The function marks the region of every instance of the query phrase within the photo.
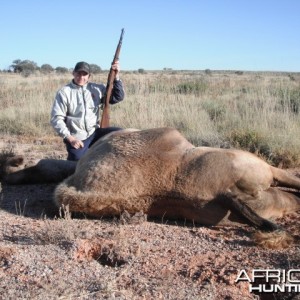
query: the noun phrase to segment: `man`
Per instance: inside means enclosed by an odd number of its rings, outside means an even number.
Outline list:
[[[67,160],[78,161],[90,146],[101,137],[113,131],[122,129],[117,127],[99,128],[99,113],[100,107],[103,102],[106,89],[105,84],[98,84],[89,82],[91,72],[89,63],[84,62],[78,62],[75,67],[73,73],[73,80],[67,85],[63,87],[57,92],[53,105],[51,113],[51,124],[55,130],[64,140],[68,154]],[[111,67],[115,73],[115,80],[113,86],[110,104],[116,104],[124,99],[124,91],[122,82],[119,78],[120,67],[118,62]]]

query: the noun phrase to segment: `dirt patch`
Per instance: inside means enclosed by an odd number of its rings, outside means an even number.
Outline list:
[[[282,250],[265,250],[254,245],[251,238],[255,229],[248,227],[205,227],[180,221],[176,222],[167,220],[147,220],[147,216],[140,214],[132,216],[125,213],[118,219],[92,219],[82,215],[72,215],[67,211],[60,211],[53,205],[52,196],[56,185],[25,185],[15,186],[2,184],[0,199],[0,293],[4,299],[194,299],[300,299],[296,293],[259,294],[250,293],[248,282],[235,282],[239,271],[243,269],[250,272],[254,269],[279,269],[283,270],[300,269],[300,232],[299,227],[300,213],[276,220],[295,237],[296,243],[293,247]],[[30,154],[34,158],[65,156],[63,144],[57,144],[55,150],[51,147],[53,141],[43,142],[22,141],[23,147],[18,139],[14,145],[14,151]],[[293,169],[293,173],[300,174],[299,169]]]

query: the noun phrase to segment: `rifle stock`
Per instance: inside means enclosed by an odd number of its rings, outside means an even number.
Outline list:
[[[112,95],[113,84],[115,79],[115,73],[111,66],[108,76],[108,78],[106,88],[106,92],[104,96],[103,106],[103,110],[101,119],[100,124],[100,128],[105,128],[110,126],[110,105],[109,105]],[[121,30],[121,35],[119,41],[113,60],[112,65],[118,61],[121,48],[124,31],[124,29]]]

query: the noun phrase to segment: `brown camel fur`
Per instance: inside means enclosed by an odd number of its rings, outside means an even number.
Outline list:
[[[279,229],[277,225],[267,220],[280,217],[287,213],[300,209],[300,200],[298,196],[292,193],[285,192],[272,186],[276,181],[278,186],[293,188],[300,191],[300,179],[283,170],[271,166],[251,153],[232,149],[222,149],[206,147],[195,147],[186,140],[177,130],[170,128],[159,128],[134,132],[121,133],[111,136],[105,140],[97,142],[78,163],[75,173],[68,178],[55,189],[55,200],[58,205],[68,205],[71,211],[82,212],[97,217],[119,215],[125,210],[132,214],[141,211],[152,217],[179,218],[189,220],[206,225],[231,225],[239,223],[247,223],[259,228],[273,233],[272,239],[274,240],[274,232]],[[258,240],[266,239],[266,235],[261,235]],[[281,232],[279,240],[283,240]]]
[[[300,179],[284,170],[273,167],[249,152],[232,149],[222,149],[206,147],[195,147],[184,138],[177,130],[170,128],[157,128],[133,132],[116,132],[95,143],[77,164],[75,173],[58,185],[55,191],[55,201],[58,206],[68,205],[70,211],[83,213],[96,217],[120,215],[125,210],[132,214],[142,211],[150,217],[178,218],[188,220],[206,225],[234,225],[245,223],[267,232],[256,234],[256,242],[265,247],[277,248],[285,246],[292,241],[289,236],[274,223],[269,220],[300,209],[300,202],[299,193],[282,191],[273,185],[300,190]]]

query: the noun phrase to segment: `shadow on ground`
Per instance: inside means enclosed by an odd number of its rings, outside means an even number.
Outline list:
[[[25,217],[38,218],[45,216],[49,217],[53,217],[58,214],[58,209],[55,205],[53,201],[53,193],[56,186],[55,184],[43,184],[21,185],[8,185],[3,183],[1,184],[0,203],[0,208],[12,214],[21,215]]]

